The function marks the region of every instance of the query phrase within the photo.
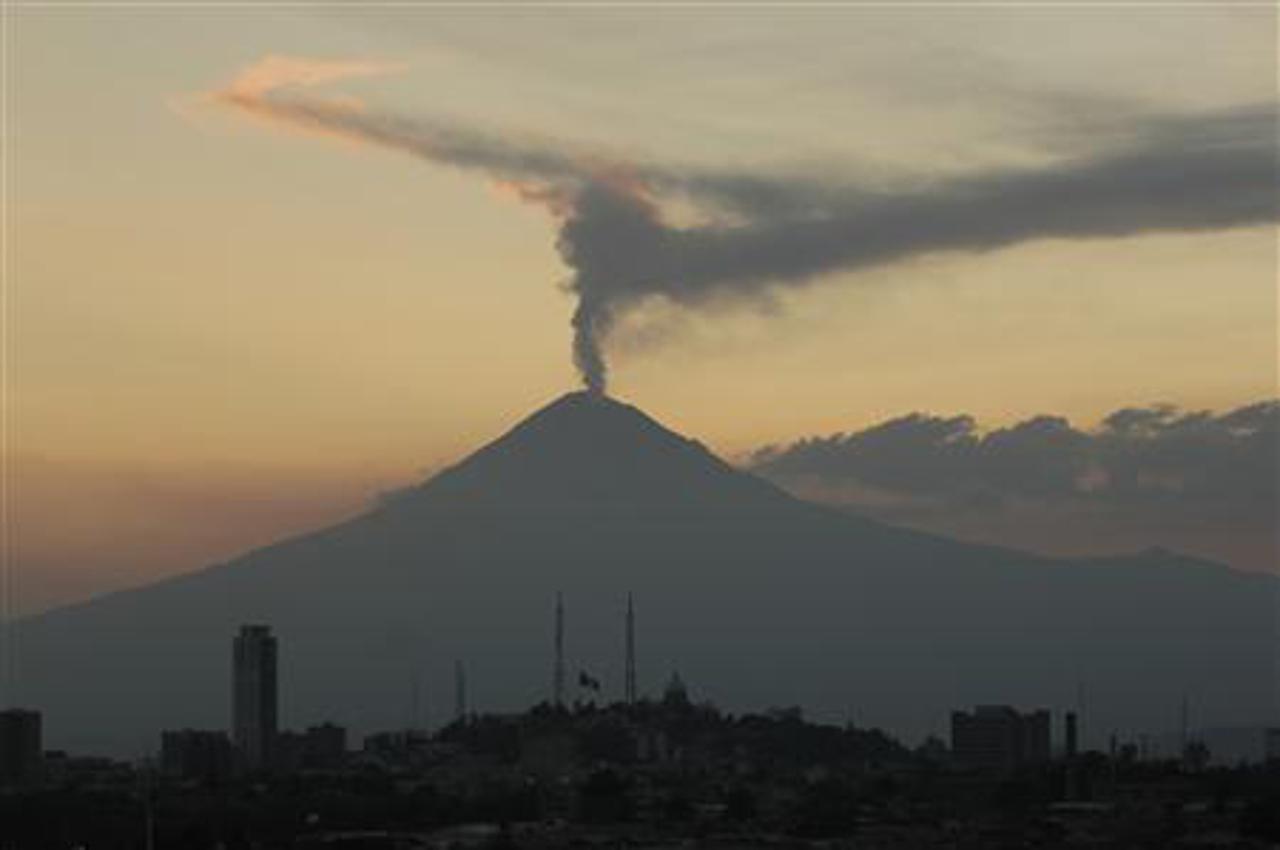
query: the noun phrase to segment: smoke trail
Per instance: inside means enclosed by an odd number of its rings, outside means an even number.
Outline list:
[[[302,130],[403,152],[440,165],[478,172],[528,202],[543,206],[561,222],[556,248],[573,274],[566,287],[575,295],[573,358],[588,389],[605,392],[608,372],[601,345],[619,318],[638,303],[655,297],[694,307],[716,296],[754,297],[774,288],[801,285],[829,272],[857,270],[942,251],[982,252],[1041,238],[1106,238],[1161,231],[1198,231],[1268,223],[1277,220],[1276,114],[1272,105],[1191,116],[1148,116],[1136,119],[1120,143],[1034,170],[993,171],[895,192],[787,176],[770,177],[610,161],[555,143],[510,135],[500,138],[451,123],[370,112],[354,102],[303,96],[301,88],[347,75],[386,72],[390,67],[373,63],[323,63],[313,70],[305,60],[269,58],[249,69],[214,99],[246,112]],[[687,201],[707,213],[708,223],[677,227],[664,222],[660,201]]]

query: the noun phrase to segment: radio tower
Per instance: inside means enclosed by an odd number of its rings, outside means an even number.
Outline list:
[[[557,593],[555,615],[554,650],[555,655],[553,675],[553,695],[555,708],[562,708],[564,704],[565,672],[564,659],[564,612],[562,594]]]
[[[635,627],[633,602],[631,593],[628,593],[627,601],[625,649],[626,653],[625,672],[625,700],[628,705],[635,705],[637,693],[636,684],[635,651]]]
[[[458,660],[455,664],[455,718],[459,721],[465,721],[467,713],[466,684],[465,671],[462,661]]]

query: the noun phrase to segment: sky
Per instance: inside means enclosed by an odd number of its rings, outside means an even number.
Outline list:
[[[8,69],[7,474],[12,612],[25,613],[190,569],[357,512],[373,498],[456,460],[580,381],[571,356],[571,319],[585,292],[603,307],[598,343],[609,364],[609,390],[739,463],[805,437],[855,434],[910,414],[973,417],[975,433],[992,433],[1048,415],[1096,435],[1116,411],[1163,404],[1220,415],[1277,397],[1275,217],[1240,209],[1231,166],[1274,140],[1276,10],[1262,6],[710,8],[93,8],[26,5],[10,12]],[[1122,534],[1092,521],[1040,538],[1044,547],[1176,545],[1250,569],[1275,568],[1275,523],[1189,533],[1145,514]],[[650,277],[616,283],[614,272],[666,261],[668,244],[706,287],[646,290]],[[1018,522],[990,511],[947,532],[1003,542]],[[1181,194],[1152,200],[1127,178],[1185,168]],[[555,205],[584,186],[602,189],[603,206]],[[809,493],[849,500],[847,483],[808,479]],[[760,238],[787,262],[757,278]],[[620,248],[592,266],[589,248],[618,234]],[[720,240],[725,222],[757,227],[740,243]],[[816,240],[806,214],[842,225]],[[848,232],[886,234],[851,250]],[[565,231],[566,220],[619,227]],[[1264,485],[1250,504],[1276,499]],[[926,514],[885,517],[928,524]]]

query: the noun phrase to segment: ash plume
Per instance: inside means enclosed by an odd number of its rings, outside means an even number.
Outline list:
[[[587,388],[604,393],[608,376],[603,344],[618,319],[641,302],[656,297],[694,308],[716,297],[759,297],[773,290],[804,285],[828,273],[864,269],[940,252],[983,252],[1037,239],[1113,238],[1160,231],[1200,231],[1266,224],[1278,218],[1276,116],[1272,104],[1197,115],[1139,116],[1118,140],[1039,167],[990,171],[892,190],[788,175],[766,176],[620,161],[578,151],[565,144],[512,134],[496,135],[450,122],[372,111],[357,102],[314,96],[307,88],[347,76],[387,73],[396,67],[371,62],[323,63],[273,57],[254,65],[213,98],[220,103],[297,130],[401,152],[432,163],[477,172],[524,201],[542,206],[561,223],[556,247],[572,274],[565,287],[575,296],[573,358]],[[664,218],[664,203],[689,204],[706,215],[699,224],[677,226]]]

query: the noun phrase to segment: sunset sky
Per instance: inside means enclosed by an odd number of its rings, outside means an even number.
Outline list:
[[[8,325],[10,526],[16,612],[27,612],[196,567],[357,511],[380,491],[416,480],[492,438],[533,409],[579,384],[570,358],[572,299],[551,213],[518,197],[497,177],[250,112],[220,97],[265,68],[346,68],[296,87],[341,109],[419,119],[586,160],[821,184],[920,189],[985,175],[1036,171],[1132,143],[1140,127],[1216,126],[1275,104],[1275,8],[1152,5],[1116,7],[593,8],[58,8],[27,4],[10,12]],[[970,415],[986,430],[1050,413],[1088,430],[1117,409],[1161,403],[1222,412],[1277,397],[1276,232],[1273,221],[1097,238],[1034,237],[986,250],[926,250],[874,266],[828,271],[751,297],[717,296],[690,306],[653,299],[626,313],[605,340],[612,392],[731,459],[809,435],[853,432],[914,411]],[[1135,542],[1099,538],[1101,549]]]

